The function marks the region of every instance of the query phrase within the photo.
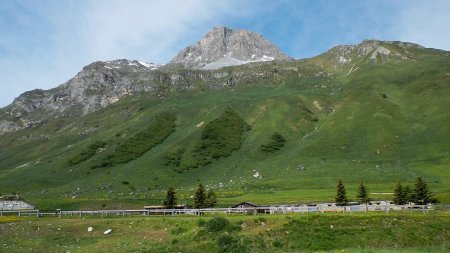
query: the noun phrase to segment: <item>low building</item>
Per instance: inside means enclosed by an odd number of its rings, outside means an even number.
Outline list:
[[[230,208],[255,208],[259,206],[255,204],[250,202],[242,202],[240,203],[235,205]]]
[[[31,210],[35,207],[21,200],[0,200],[0,210]]]
[[[231,207],[229,207],[233,209],[233,211],[231,212],[242,213],[254,214],[259,213],[270,213],[270,207],[268,206],[259,206],[253,203],[249,202],[242,202],[240,203],[235,205]]]
[[[144,209],[147,210],[152,210],[169,209],[164,206],[160,205],[147,205],[149,206],[144,206]],[[172,209],[192,209],[192,206],[185,204],[181,204],[183,205],[174,205],[176,206]]]

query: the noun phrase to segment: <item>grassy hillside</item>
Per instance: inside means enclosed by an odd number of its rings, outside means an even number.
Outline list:
[[[448,252],[450,247],[449,218],[447,213],[426,213],[401,213],[333,214],[263,215],[259,216],[243,215],[220,217],[151,217],[87,218],[83,219],[73,218],[21,218],[0,217],[0,235],[2,239],[2,249],[8,252],[24,252],[28,251],[43,252],[109,252],[113,251],[124,252],[292,252]],[[109,235],[102,234],[106,229],[113,229]],[[88,233],[88,227],[92,227],[93,231]]]
[[[411,185],[416,176],[423,176],[439,200],[445,203],[450,203],[450,154],[450,116],[448,112],[450,105],[450,57],[444,53],[424,50],[414,60],[385,62],[381,64],[360,60],[357,70],[348,74],[347,66],[335,67],[323,65],[329,55],[301,61],[229,68],[232,71],[273,71],[278,68],[297,69],[288,75],[276,75],[271,79],[223,89],[199,89],[185,93],[172,92],[163,98],[156,98],[151,94],[143,94],[127,97],[108,107],[80,118],[57,118],[43,125],[0,137],[0,193],[18,192],[41,209],[68,208],[107,208],[140,207],[144,204],[160,204],[165,191],[170,185],[176,188],[180,202],[191,202],[195,186],[200,182],[217,191],[220,205],[227,205],[242,201],[252,201],[258,203],[291,203],[333,200],[336,178],[342,178],[350,198],[355,198],[357,185],[363,181],[368,187],[373,199],[384,199],[390,196],[374,194],[391,192],[397,180]],[[274,132],[286,140],[271,153],[260,147],[276,144]],[[260,178],[252,177],[255,172],[259,172]]]

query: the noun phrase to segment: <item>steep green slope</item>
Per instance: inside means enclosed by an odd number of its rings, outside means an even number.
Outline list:
[[[17,192],[42,208],[74,207],[115,208],[127,206],[140,206],[145,203],[160,203],[168,186],[176,186],[181,202],[189,202],[195,186],[200,182],[217,191],[220,204],[225,205],[243,200],[264,203],[328,201],[333,199],[336,178],[343,178],[351,199],[356,195],[357,184],[364,182],[371,192],[391,192],[395,182],[411,183],[417,176],[423,176],[442,202],[450,202],[449,174],[450,154],[450,118],[448,112],[450,105],[450,58],[446,53],[423,49],[414,60],[373,62],[360,60],[349,75],[348,66],[323,65],[333,57],[326,54],[313,59],[291,62],[262,64],[229,68],[229,71],[273,71],[279,68],[293,68],[293,73],[274,76],[270,79],[223,89],[199,89],[185,93],[172,92],[165,98],[155,98],[151,93],[126,97],[102,110],[76,119],[62,117],[50,121],[46,124],[0,137],[0,193]],[[149,132],[164,130],[157,141],[152,141],[133,158],[102,166],[97,165],[121,152],[119,147],[143,140],[142,132],[154,125],[158,115],[169,112],[171,116],[165,123]],[[266,145],[275,132],[285,139],[284,145],[275,152],[264,152],[260,145]],[[75,164],[70,162],[76,156],[91,149],[96,140],[106,143]],[[389,195],[372,195],[374,199],[389,198]],[[259,177],[252,176],[258,171]]]

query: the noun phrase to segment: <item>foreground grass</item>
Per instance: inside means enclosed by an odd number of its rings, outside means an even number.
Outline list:
[[[230,224],[213,217],[176,216],[172,217],[141,217],[109,218],[88,217],[83,219],[71,218],[22,218],[0,217],[0,238],[4,252],[173,252],[328,252],[448,252],[450,248],[450,218],[448,213],[434,212],[426,214],[418,213],[404,213],[336,214],[311,214],[259,216],[248,215],[226,216]],[[102,233],[108,229],[112,229],[111,234],[106,235]],[[94,229],[91,233],[87,230],[91,225]]]

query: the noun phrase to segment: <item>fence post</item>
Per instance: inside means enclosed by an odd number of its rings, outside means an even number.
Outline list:
[[[21,209],[19,209],[18,217],[19,216],[20,218],[21,214]]]
[[[39,210],[37,210],[36,214],[37,216],[35,217],[39,217]]]

